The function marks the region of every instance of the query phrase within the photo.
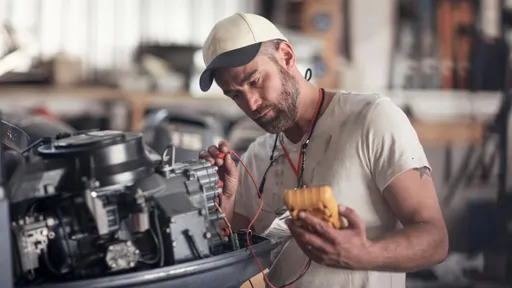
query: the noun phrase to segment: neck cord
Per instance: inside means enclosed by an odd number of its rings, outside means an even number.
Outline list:
[[[302,143],[298,161],[297,166],[294,165],[292,160],[282,141],[280,143],[284,153],[286,156],[291,168],[293,169],[297,178],[297,188],[303,188],[303,176],[305,168],[305,158],[308,147],[315,128],[318,121],[320,117],[320,112],[323,106],[325,99],[325,90],[320,88],[319,93],[319,99],[317,103],[317,107],[312,121],[310,126],[306,140]],[[271,154],[271,159],[273,159],[277,146],[276,144]],[[277,134],[275,142],[277,144],[277,140],[279,139],[279,134]]]
[[[299,161],[298,166],[300,166],[300,171],[297,171],[291,159],[282,142],[281,141],[281,145],[289,163],[291,167],[294,171],[296,175],[298,180],[297,187],[300,188],[304,185],[302,180],[304,171],[305,163],[305,155],[311,138],[315,127],[320,115],[321,107],[322,109],[325,99],[325,90],[320,88],[319,93],[319,99],[312,123],[311,123],[307,139],[302,145],[301,150],[299,157]],[[275,154],[277,149],[277,144],[279,140],[279,134],[276,134],[275,139],[270,157],[270,163],[265,172],[261,180],[259,187],[260,194],[258,196],[259,199],[263,195],[267,174],[270,169],[274,164],[283,154],[279,154],[276,158]]]

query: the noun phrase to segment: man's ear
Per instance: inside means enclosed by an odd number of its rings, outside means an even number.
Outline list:
[[[277,51],[280,56],[282,63],[285,68],[290,71],[294,68],[296,67],[296,59],[295,54],[291,45],[287,42],[284,41],[279,44]]]

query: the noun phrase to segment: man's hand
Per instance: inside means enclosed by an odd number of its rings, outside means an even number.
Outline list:
[[[356,213],[353,209],[339,205],[339,218],[344,217],[348,223],[348,227],[340,230],[333,228],[323,221],[306,212],[300,212],[299,216],[303,222],[310,225],[314,231],[308,231],[298,226],[294,220],[288,219],[287,224],[298,245],[310,259],[316,262],[327,266],[348,269],[366,270],[370,266],[368,260],[371,256],[368,252],[370,249],[371,243],[366,236],[365,224]]]
[[[205,160],[218,167],[218,174],[220,179],[223,183],[223,194],[228,198],[234,198],[238,187],[239,172],[233,159],[228,154],[223,158],[219,156],[220,152],[225,154],[229,152],[229,143],[223,140],[219,142],[218,146],[212,145],[206,150],[201,151],[199,154],[199,158]]]
[[[246,217],[234,211],[235,200],[235,196],[238,189],[239,177],[239,171],[234,161],[228,153],[230,148],[228,142],[223,140],[219,142],[218,146],[213,145],[204,150],[199,153],[199,158],[205,160],[218,167],[218,175],[223,184],[222,189],[223,197],[221,208],[230,224],[233,230],[237,231],[240,229],[248,227],[250,220]],[[219,153],[224,153],[226,157],[221,157]],[[220,225],[224,225],[223,221]]]

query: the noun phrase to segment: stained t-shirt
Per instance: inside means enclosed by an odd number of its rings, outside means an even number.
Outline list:
[[[368,238],[373,239],[401,228],[399,223],[385,199],[382,192],[396,176],[410,169],[418,167],[430,167],[422,146],[415,131],[405,113],[388,98],[377,94],[360,94],[345,92],[338,92],[318,121],[310,141],[306,156],[304,176],[304,184],[308,186],[330,185],[338,203],[353,208],[366,224]],[[298,288],[356,288],[405,288],[405,273],[399,273],[368,271],[354,271],[327,267],[313,262],[307,272],[294,286]],[[289,164],[287,158],[283,156],[271,167],[267,176],[263,197],[264,205],[254,225],[255,232],[261,233],[267,229],[277,217],[273,212],[283,207],[283,194],[285,189],[294,189],[297,184],[297,178]],[[297,278],[308,260],[306,256],[292,238],[287,242],[267,274],[273,286],[281,286]],[[244,162],[256,181],[260,181],[269,164],[269,157],[274,145],[275,135],[268,134],[260,137],[253,142],[242,157]],[[235,202],[235,211],[251,219],[255,216],[260,204],[254,184],[244,169],[240,168],[240,181]],[[281,134],[284,146],[295,164],[298,158],[302,141],[294,144]],[[278,144],[277,153],[284,153]]]

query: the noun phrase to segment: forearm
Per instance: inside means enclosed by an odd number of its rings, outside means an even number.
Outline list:
[[[391,235],[372,241],[370,247],[369,255],[371,263],[369,265],[368,270],[406,272],[418,270],[440,263],[445,259],[448,249],[448,240],[447,233],[444,226],[431,223],[419,223],[404,228]]]
[[[224,214],[226,219],[230,222],[232,221],[234,212],[235,201],[235,197],[228,197],[224,196],[223,198],[222,196],[221,207],[222,211]]]

